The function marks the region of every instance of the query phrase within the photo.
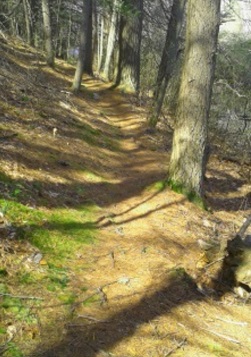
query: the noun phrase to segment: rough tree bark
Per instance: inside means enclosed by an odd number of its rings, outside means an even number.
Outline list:
[[[205,169],[205,158],[207,142],[207,132],[211,95],[215,64],[215,58],[220,18],[220,0],[188,0],[188,6],[186,32],[185,51],[180,89],[178,98],[176,122],[174,133],[172,151],[169,172],[169,179],[170,185],[174,188],[182,191],[192,198],[195,197],[203,198],[203,185]]]
[[[97,15],[97,55],[97,72],[100,73],[102,65],[103,54],[104,48],[104,18],[102,13],[98,14]]]
[[[89,15],[91,12],[91,0],[83,0],[82,15],[82,20],[80,34],[80,40],[79,53],[78,60],[74,77],[72,87],[73,92],[77,92],[80,90],[84,68],[85,60],[87,45],[87,39],[89,22]]]
[[[32,45],[33,43],[32,25],[32,20],[31,9],[30,4],[28,0],[23,0],[24,17],[25,19],[26,36],[26,40],[29,45]]]
[[[141,0],[133,1],[131,0],[127,2],[130,8],[129,15],[123,15],[121,19],[120,26],[119,47],[120,45],[119,61],[119,65],[116,83],[117,87],[119,85],[129,92],[138,92],[140,83],[140,57],[141,37],[142,31],[143,9],[143,1]]]
[[[84,68],[84,72],[92,76],[93,72],[92,66],[93,62],[92,42],[92,11],[93,7],[92,0],[90,0],[90,4],[88,10],[88,12],[87,17],[88,15],[87,23],[88,21],[87,28],[87,33],[86,48],[85,55]]]
[[[44,39],[46,54],[47,56],[46,61],[49,66],[53,67],[54,65],[54,54],[52,42],[52,33],[51,26],[50,13],[49,4],[48,0],[41,0],[42,4],[43,26],[44,24]]]
[[[185,11],[187,0],[177,0],[173,3],[171,16],[167,31],[166,39],[158,72],[156,83],[154,96],[151,109],[148,118],[149,126],[155,127],[158,121],[168,85],[172,81],[170,88],[172,100],[176,101],[176,98],[179,87],[181,70],[181,56],[184,43],[184,29]]]
[[[116,36],[118,25],[118,7],[120,3],[121,0],[114,0],[112,12],[110,22],[107,44],[106,56],[102,74],[105,80],[109,80],[110,65],[112,57],[113,51],[114,53],[114,48],[116,40]]]

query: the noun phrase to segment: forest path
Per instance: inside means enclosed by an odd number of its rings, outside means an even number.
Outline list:
[[[42,302],[18,299],[18,309],[12,309],[12,298],[4,298],[0,311],[0,344],[9,338],[8,331],[17,330],[8,356],[22,356],[14,347],[19,346],[31,357],[163,357],[168,356],[201,357],[226,356],[249,357],[251,353],[250,327],[251,323],[250,306],[234,296],[232,290],[214,299],[198,291],[199,283],[208,282],[216,263],[205,271],[199,269],[207,262],[196,240],[216,238],[226,239],[232,236],[250,210],[250,183],[240,175],[238,164],[220,160],[215,153],[210,160],[207,185],[208,199],[214,213],[202,211],[183,196],[171,191],[164,183],[167,174],[171,143],[171,133],[165,127],[151,135],[146,129],[146,114],[144,106],[136,106],[135,98],[110,89],[109,85],[95,78],[85,77],[83,86],[79,95],[72,95],[69,89],[74,71],[73,66],[58,60],[54,71],[45,65],[43,54],[16,39],[2,43],[0,110],[1,122],[0,185],[2,197],[1,205],[7,209],[6,216],[16,230],[14,240],[4,236],[0,246],[0,293],[9,293],[14,296],[27,295],[43,298]],[[42,251],[42,264],[33,261],[33,254]],[[97,236],[94,242],[89,244],[93,233]]]
[[[94,120],[98,126],[102,125],[118,143],[117,149],[109,152],[103,161],[105,180],[89,190],[90,198],[101,207],[97,214],[98,243],[78,253],[81,259],[74,262],[75,268],[88,261],[89,267],[84,269],[84,275],[77,279],[96,293],[97,303],[85,306],[77,305],[74,310],[74,319],[68,326],[66,334],[60,343],[43,354],[43,356],[57,357],[64,356],[88,357],[115,356],[119,357],[164,356],[172,355],[177,356],[250,356],[251,342],[248,331],[251,323],[251,317],[247,314],[248,306],[235,304],[231,295],[216,302],[197,291],[195,280],[202,257],[197,241],[212,236],[216,226],[226,234],[230,234],[230,228],[219,223],[224,216],[229,223],[235,216],[234,212],[219,211],[218,218],[194,206],[183,197],[162,186],[168,169],[169,153],[160,146],[160,137],[147,134],[145,114],[143,110],[132,105],[128,97],[116,91],[110,91],[108,85],[94,79],[86,78],[85,85],[88,94],[92,94],[91,106],[99,118]]]

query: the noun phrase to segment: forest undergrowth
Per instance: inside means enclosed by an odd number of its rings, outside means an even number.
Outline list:
[[[110,89],[110,85],[96,78],[85,77],[81,91],[78,95],[73,95],[70,90],[74,67],[62,61],[57,61],[54,70],[47,68],[42,54],[16,39],[3,38],[0,47],[0,194],[1,221],[0,234],[0,355],[12,357],[30,356],[63,357],[89,357],[114,356],[118,357],[215,356],[251,356],[251,328],[250,301],[241,298],[222,281],[218,280],[223,261],[216,256],[212,259],[200,248],[199,241],[226,241],[234,236],[251,210],[250,183],[244,169],[238,163],[222,159],[222,153],[218,144],[214,148],[208,165],[206,185],[208,211],[202,210],[183,196],[170,190],[166,184],[172,137],[172,131],[162,123],[155,133],[149,132],[146,125],[146,108],[129,95]]]

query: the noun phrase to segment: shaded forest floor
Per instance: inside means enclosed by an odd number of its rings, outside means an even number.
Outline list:
[[[238,297],[220,281],[212,285],[212,276],[220,276],[222,260],[207,267],[208,261],[197,240],[226,240],[232,238],[251,210],[249,168],[220,158],[221,152],[216,146],[208,165],[206,189],[210,212],[204,211],[187,201],[185,197],[171,191],[165,185],[169,159],[172,133],[164,125],[153,135],[146,130],[146,110],[132,97],[111,89],[101,80],[85,77],[82,92],[75,96],[69,92],[74,68],[59,60],[54,71],[45,66],[42,54],[15,40],[2,41],[0,48],[0,162],[1,209],[4,213],[1,224],[0,253],[0,355],[12,356],[89,357],[114,356],[119,357],[196,356],[251,356],[250,328],[251,324],[250,303]]]

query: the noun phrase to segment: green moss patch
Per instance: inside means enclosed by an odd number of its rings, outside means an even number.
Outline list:
[[[196,193],[193,191],[189,191],[186,187],[185,189],[184,185],[179,182],[169,179],[167,181],[167,185],[175,192],[181,194],[183,194],[189,201],[193,203],[197,206],[205,210],[207,209],[206,205],[202,197],[201,197]]]

